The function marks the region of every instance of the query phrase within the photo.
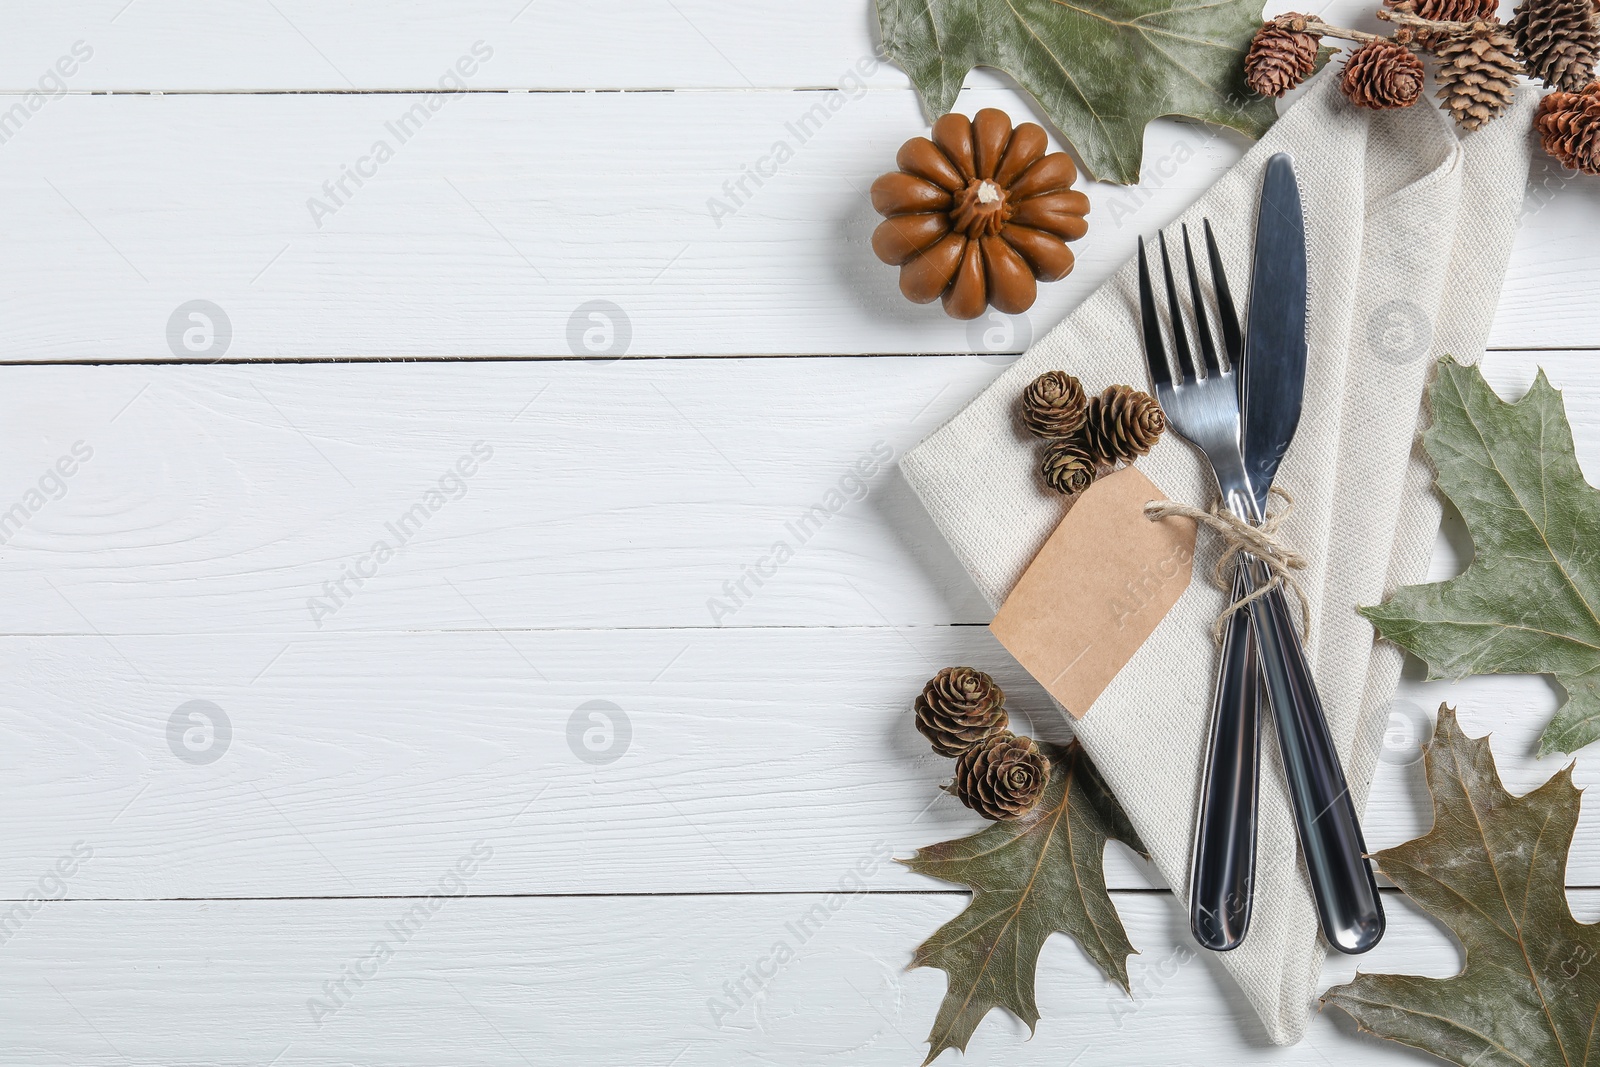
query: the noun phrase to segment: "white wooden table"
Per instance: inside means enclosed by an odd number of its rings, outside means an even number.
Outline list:
[[[1032,335],[1040,335],[1243,152],[1237,137],[1170,121],[1150,127],[1143,187],[1088,186],[1094,209],[1077,270],[1018,323],[968,327],[904,302],[870,250],[866,187],[925,120],[903,74],[876,61],[866,1],[662,0],[383,2],[100,0],[49,6],[6,0],[0,62],[0,186],[7,219],[0,268],[0,456],[0,782],[0,1062],[7,1064],[916,1064],[945,982],[940,972],[903,970],[914,945],[963,905],[964,895],[883,860],[981,825],[936,788],[949,771],[910,728],[909,699],[937,667],[964,661],[995,672],[1043,736],[1063,726],[984,629],[985,609],[898,476],[886,469],[730,615],[710,609],[803,511],[875,449],[898,456],[982,389]],[[1043,952],[1038,1036],[995,1012],[959,1062],[1067,1065],[1420,1063],[1324,1015],[1297,1048],[1275,1049],[1218,968],[1193,950],[1167,890],[1119,845],[1109,871],[1138,955],[1130,1000],[1059,936]],[[1494,331],[1489,377],[1514,393],[1543,365],[1566,393],[1582,459],[1600,463],[1600,185],[1538,165]],[[1537,677],[1426,684],[1406,682],[1395,723],[1449,698],[1473,734],[1491,730],[1503,774],[1524,790],[1561,765],[1529,755],[1559,691]],[[1414,749],[1398,736],[1376,782],[1366,825],[1375,848],[1414,837],[1429,819]],[[1461,961],[1447,935],[1391,894],[1392,933],[1362,967],[1448,975]],[[1600,911],[1600,831],[1586,813],[1567,875],[1580,919]],[[800,916],[853,878],[864,872],[782,968],[768,956]],[[980,72],[959,103],[1030,113],[1028,100]],[[1448,523],[1434,570],[1451,574],[1470,546]],[[1579,785],[1600,779],[1600,755],[1578,757]],[[1365,4],[1337,0],[1336,21],[1362,21]]]

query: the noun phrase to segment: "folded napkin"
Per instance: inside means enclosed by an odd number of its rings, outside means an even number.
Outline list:
[[[1301,577],[1315,621],[1306,646],[1358,809],[1363,809],[1403,656],[1391,646],[1374,644],[1373,631],[1354,609],[1382,601],[1396,586],[1425,579],[1440,513],[1417,437],[1424,389],[1437,356],[1475,362],[1482,354],[1520,212],[1529,164],[1529,116],[1537,95],[1525,87],[1508,115],[1463,138],[1428,101],[1394,113],[1358,109],[1340,96],[1334,75],[1322,75],[1249,153],[1181,218],[1192,226],[1209,216],[1217,231],[1234,294],[1246,295],[1262,167],[1271,154],[1288,151],[1295,163],[1305,207],[1310,275],[1309,352],[1303,419],[1276,479],[1297,501],[1282,535],[1311,560]],[[1092,393],[1114,383],[1148,383],[1138,329],[1136,273],[1131,260],[972,403],[903,458],[900,468],[991,605],[1000,605],[1067,506],[1036,479],[1037,445],[1016,423],[1016,398],[1030,380],[1047,369],[1067,369]],[[1207,579],[1217,546],[1202,532],[1194,583],[1074,729],[1113,788],[1185,911],[1195,810],[1217,658],[1210,627],[1226,599]],[[1251,930],[1240,949],[1216,957],[1242,988],[1276,1044],[1300,1039],[1313,1003],[1324,954],[1269,716],[1264,726],[1256,895]],[[1204,506],[1214,497],[1214,482],[1199,453],[1171,432],[1138,465],[1174,500]]]

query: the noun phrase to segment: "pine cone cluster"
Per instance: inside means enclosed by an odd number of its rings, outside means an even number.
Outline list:
[[[942,670],[928,682],[914,704],[917,728],[931,743],[935,752],[948,757],[958,757],[994,733],[1005,729],[1008,719],[1004,706],[1004,693],[989,674],[967,667],[950,667]]]
[[[1551,87],[1577,93],[1592,80],[1597,56],[1600,51],[1600,20],[1592,0],[1522,0],[1508,28],[1529,74]]]
[[[1033,740],[1011,733],[1004,705],[1004,693],[989,674],[969,667],[948,667],[929,680],[914,704],[917,729],[930,741],[935,752],[958,760],[951,791],[967,806],[990,820],[1012,819],[1027,813],[1039,802],[1050,774],[1049,760]]]
[[[1425,72],[1422,62],[1410,49],[1391,40],[1381,38],[1368,41],[1355,50],[1346,61],[1341,80],[1341,87],[1347,97],[1360,106],[1382,110],[1409,107],[1416,103],[1423,88]]]
[[[1565,166],[1590,175],[1600,175],[1600,83],[1593,83],[1579,93],[1560,91],[1552,92],[1542,100],[1534,122],[1545,151]]]
[[[1438,97],[1457,123],[1466,130],[1475,130],[1502,113],[1514,98],[1517,75],[1523,70],[1511,36],[1495,19],[1475,23],[1471,32],[1449,36],[1436,48]]]
[[[1051,763],[1034,740],[1001,730],[982,744],[968,750],[957,760],[953,791],[964,804],[986,818],[998,821],[1018,818],[1033,809],[1041,799],[1049,777]]]
[[[1041,473],[1046,485],[1063,494],[1074,495],[1087,489],[1101,472],[1135,460],[1151,449],[1167,425],[1163,412],[1154,397],[1125,385],[1113,385],[1096,397],[1086,397],[1079,379],[1060,371],[1049,371],[1034,379],[1023,392],[1020,402],[1021,420],[1029,432],[1050,442],[1042,460]]]
[[[1246,82],[1253,91],[1264,96],[1281,97],[1301,83],[1314,71],[1321,37],[1306,31],[1306,18],[1296,13],[1289,13],[1266,22],[1257,32],[1246,55],[1245,64]]]

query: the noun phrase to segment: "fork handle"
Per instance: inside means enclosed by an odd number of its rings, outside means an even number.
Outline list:
[[[1203,773],[1190,884],[1190,927],[1195,938],[1204,948],[1221,952],[1238,947],[1248,930],[1252,909],[1256,852],[1259,770],[1259,671],[1253,629],[1248,613],[1238,611],[1228,620],[1215,692],[1210,737]],[[1242,562],[1235,571],[1233,598],[1236,602],[1246,594]]]
[[[1333,948],[1350,955],[1373,949],[1384,933],[1385,916],[1353,803],[1299,636],[1295,630],[1281,586],[1250,603],[1249,612],[1259,652],[1262,677],[1273,712],[1302,852],[1307,867],[1324,937]],[[1245,564],[1246,583],[1252,590],[1269,581],[1265,566],[1253,559]]]

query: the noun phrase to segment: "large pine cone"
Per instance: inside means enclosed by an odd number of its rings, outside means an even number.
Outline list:
[[[1071,189],[1077,170],[1066,152],[1048,153],[1046,132],[1034,122],[1012,127],[1007,115],[987,107],[971,119],[950,113],[935,122],[931,140],[921,136],[905,142],[897,157],[898,171],[880,176],[871,188],[872,205],[887,218],[873,233],[873,250],[884,263],[901,266],[900,289],[909,300],[924,304],[942,296],[945,312],[958,319],[977,318],[989,304],[1008,314],[1020,313],[1035,303],[1037,280],[1056,281],[1070,273],[1075,259],[1064,243],[1087,232],[1088,197]]]
[[[1496,21],[1477,22],[1472,32],[1449,37],[1436,48],[1438,97],[1460,126],[1467,130],[1474,130],[1501,114],[1514,98],[1517,75],[1521,69],[1511,37]]]
[[[1552,92],[1542,100],[1534,122],[1545,151],[1564,165],[1590,175],[1600,175],[1600,83],[1589,85],[1582,93]]]
[[[1097,457],[1091,452],[1080,437],[1054,442],[1046,449],[1041,469],[1044,480],[1051,488],[1063,494],[1073,495],[1083,492],[1092,484],[1097,475],[1099,464]]]
[[[1086,449],[1098,462],[1107,465],[1131,462],[1150,451],[1166,427],[1166,419],[1158,402],[1150,395],[1126,385],[1113,385],[1088,402],[1083,436]]]
[[[1086,399],[1080,379],[1061,371],[1048,371],[1034,379],[1024,391],[1021,400],[1021,414],[1025,427],[1036,436],[1047,439],[1068,438],[1081,428],[1085,421]]]
[[[1494,16],[1499,6],[1498,0],[1412,0],[1408,3],[1394,3],[1390,0],[1384,0],[1390,6],[1399,7],[1403,6],[1421,18],[1436,21],[1476,22]]]
[[[1552,87],[1577,93],[1591,81],[1600,47],[1600,19],[1591,0],[1523,0],[1509,26],[1517,49],[1530,75]]]
[[[1408,49],[1387,39],[1378,39],[1367,42],[1353,52],[1345,64],[1341,80],[1341,89],[1355,104],[1372,109],[1390,109],[1408,107],[1416,103],[1423,87],[1425,71],[1420,59]]]
[[[1020,817],[1034,808],[1044,792],[1050,772],[1050,761],[1032,739],[1001,730],[980,745],[968,750],[957,762],[953,790],[956,796],[968,807],[990,820],[1006,820]]]
[[[967,667],[950,667],[942,670],[927,683],[915,702],[916,727],[931,743],[935,752],[948,757],[958,757],[994,733],[1006,727],[1008,719],[1003,707],[1004,693],[989,674]]]
[[[1245,80],[1253,91],[1264,96],[1280,97],[1303,82],[1315,68],[1320,39],[1318,35],[1306,32],[1305,16],[1295,13],[1288,13],[1267,22],[1257,31],[1245,58]]]

